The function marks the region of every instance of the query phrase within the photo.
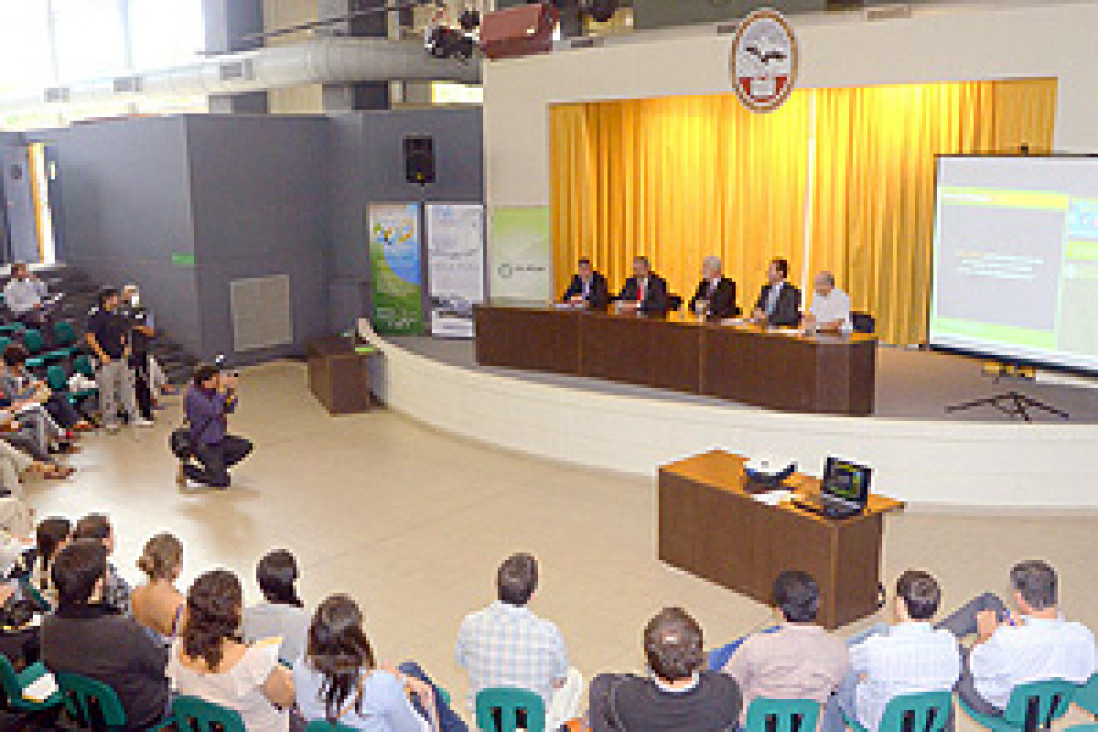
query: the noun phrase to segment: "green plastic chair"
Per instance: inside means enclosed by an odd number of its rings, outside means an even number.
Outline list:
[[[879,732],[942,732],[949,720],[953,705],[952,692],[948,691],[918,693],[896,696],[887,705],[879,728]],[[865,727],[843,712],[847,726],[856,732],[867,732]]]
[[[784,700],[761,698],[755,698],[747,710],[745,732],[812,732],[816,731],[820,708],[817,702],[809,700]]]
[[[71,719],[83,728],[116,730],[124,727],[126,723],[125,712],[114,690],[102,682],[76,674],[58,671],[55,675],[64,700],[66,711]]]
[[[1076,705],[1098,718],[1098,673],[1090,678],[1088,682],[1077,689],[1074,701]]]
[[[39,662],[28,667],[17,673],[7,657],[0,654],[0,685],[11,709],[20,712],[36,712],[56,708],[63,702],[62,694],[59,690],[42,702],[38,702],[27,699],[23,696],[23,691],[29,686],[47,673],[45,666]]]
[[[25,329],[22,334],[23,343],[27,350],[32,356],[40,354],[46,347],[46,342],[41,332],[36,329]]]
[[[519,711],[525,711],[526,720],[524,729],[528,732],[545,732],[546,716],[545,704],[541,696],[528,690],[508,687],[496,687],[482,690],[475,697],[476,722],[478,729],[484,732],[514,732],[519,728]]]
[[[4,336],[0,338],[0,351],[6,349],[8,345],[10,345],[12,341],[11,337]]]
[[[178,727],[189,732],[247,732],[243,720],[238,712],[192,696],[177,696],[172,703],[172,714],[174,721]]]
[[[76,342],[76,331],[71,321],[64,320],[62,321],[57,321],[54,325],[53,331],[55,344],[60,347],[67,348],[74,346]]]
[[[354,732],[354,728],[339,724],[332,724],[324,720],[310,722],[306,728],[306,732]]]
[[[51,364],[46,371],[46,382],[52,391],[59,392],[63,392],[67,390],[68,379],[64,367],[60,364]]]
[[[86,354],[80,354],[75,359],[73,363],[73,370],[91,379],[95,379],[95,369],[90,357]]]
[[[14,323],[6,324],[0,325],[0,333],[10,336],[20,333],[24,328],[23,324]]]
[[[1014,688],[1006,709],[1001,717],[981,714],[973,710],[961,699],[961,706],[974,721],[987,729],[1005,732],[1012,730],[1035,729],[1049,729],[1053,721],[1064,716],[1073,702],[1078,686],[1059,678],[1020,685]]]

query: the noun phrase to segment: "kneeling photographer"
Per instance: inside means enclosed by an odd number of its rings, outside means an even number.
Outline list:
[[[177,445],[173,435],[173,449],[181,461],[176,483],[183,487],[188,479],[216,488],[227,488],[230,484],[229,468],[243,460],[253,449],[252,443],[246,439],[229,434],[227,428],[227,415],[234,411],[238,402],[235,372],[223,371],[219,364],[205,364],[197,368],[185,398],[185,411],[187,423],[186,445]]]

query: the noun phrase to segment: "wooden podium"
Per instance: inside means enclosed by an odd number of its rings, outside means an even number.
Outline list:
[[[800,509],[788,503],[769,505],[758,500],[746,486],[745,457],[714,451],[661,467],[658,480],[658,551],[660,560],[770,605],[772,584],[780,572],[790,569],[806,571],[816,579],[822,591],[819,622],[830,630],[873,613],[877,606],[884,513],[904,508],[900,501],[873,494],[863,515],[835,521]],[[819,491],[819,479],[797,474],[787,482],[805,494]]]
[[[308,342],[306,351],[309,387],[316,398],[333,415],[370,411],[371,403],[369,356],[356,352],[354,343],[343,336],[328,336]]]

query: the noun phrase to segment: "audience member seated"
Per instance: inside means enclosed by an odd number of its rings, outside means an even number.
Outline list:
[[[24,592],[16,581],[0,583],[0,652],[18,670],[38,661],[40,657],[40,638],[39,625],[43,609],[30,597]]]
[[[36,461],[57,465],[53,455],[57,452],[75,452],[79,450],[72,444],[72,435],[58,425],[43,406],[50,396],[50,390],[44,383],[22,378],[17,367],[11,366],[8,358],[2,357],[0,363],[0,411],[8,427],[4,431],[4,439],[15,447],[31,455]],[[72,469],[65,469],[68,476]],[[22,350],[21,346],[15,345],[16,349]]]
[[[3,291],[4,302],[17,321],[28,325],[41,326],[47,322],[48,314],[46,299],[48,292],[47,285],[31,272],[27,264],[23,262],[14,262],[11,267],[11,276]]]
[[[185,598],[174,585],[181,572],[182,554],[182,543],[170,533],[159,533],[147,541],[137,563],[138,568],[146,575],[147,581],[133,590],[131,598],[131,608],[134,619],[148,630],[165,645],[169,645],[178,634],[185,605]]]
[[[11,343],[3,350],[2,359],[7,372],[0,380],[0,388],[4,398],[11,403],[31,399],[41,404],[48,414],[62,430],[87,431],[93,429],[92,424],[84,418],[62,393],[53,392],[48,385],[28,372],[24,366],[29,354],[27,349],[20,343]]]
[[[309,624],[309,616],[298,594],[295,584],[299,576],[297,564],[292,554],[285,550],[275,550],[264,556],[257,565],[256,573],[257,581],[265,601],[244,610],[241,632],[245,643],[251,643],[270,638],[280,638],[279,660],[288,665],[297,661],[304,654]]]
[[[763,286],[755,306],[753,317],[755,321],[773,327],[797,327],[800,322],[801,292],[787,280],[789,265],[787,259],[775,258],[770,263],[767,273],[768,283]]]
[[[826,711],[821,729],[825,732],[841,732],[845,730],[843,712],[870,730],[878,729],[887,704],[896,696],[935,691],[951,691],[959,676],[961,661],[956,641],[947,631],[935,629],[930,622],[939,607],[941,594],[937,581],[925,571],[909,570],[898,577],[892,606],[895,622],[891,627],[881,624],[850,640],[850,671]]]
[[[21,476],[27,474],[37,474],[47,478],[63,479],[71,475],[71,469],[52,463],[45,463],[37,461],[27,453],[14,447],[3,439],[3,433],[0,429],[0,496],[6,496],[20,499],[24,497]]]
[[[649,261],[646,256],[636,256],[633,260],[633,276],[628,278],[617,299],[621,305],[622,309],[650,313],[664,313],[668,310],[669,302],[669,295],[666,281],[652,271]]]
[[[569,668],[564,640],[556,624],[535,615],[528,607],[538,585],[538,563],[531,554],[519,553],[507,558],[497,571],[497,601],[482,610],[466,615],[460,627],[455,652],[457,664],[469,674],[469,705],[472,710],[477,692],[487,688],[506,686],[521,688],[538,693],[545,702],[549,729],[554,729],[578,715],[583,681],[578,671]]]
[[[73,535],[75,540],[90,539],[101,542],[107,550],[108,557],[115,552],[115,537],[113,528],[108,517],[102,514],[94,513],[81,518],[77,523]],[[114,565],[108,560],[102,598],[103,603],[115,608],[119,613],[127,613],[130,609],[131,588],[127,581],[123,579]]]
[[[126,714],[127,730],[148,730],[168,717],[170,698],[168,680],[165,674],[168,651],[131,618],[119,614],[115,608],[103,602],[103,593],[107,577],[107,549],[101,541],[75,540],[62,549],[53,562],[52,575],[58,591],[59,605],[56,613],[43,617],[41,632],[42,660],[51,672],[68,672],[95,679],[111,687],[117,695]]]
[[[167,672],[176,693],[193,696],[238,712],[250,732],[287,732],[290,728],[290,709],[294,703],[294,688],[292,674],[278,662],[277,643],[264,642],[249,646],[237,641],[236,636],[242,613],[242,588],[236,575],[226,570],[214,570],[199,576],[187,593],[186,620],[181,634],[171,648]]]
[[[740,309],[736,303],[736,285],[734,281],[723,276],[721,260],[715,256],[706,256],[702,266],[702,277],[689,304],[690,311],[697,314],[717,318],[732,318],[740,315]]]
[[[589,258],[580,258],[578,262],[578,273],[574,275],[568,287],[561,297],[561,302],[585,306],[592,309],[598,309],[605,308],[609,301],[609,293],[608,284],[605,276],[595,270]]]
[[[853,332],[850,298],[847,293],[836,287],[834,274],[823,270],[814,278],[814,299],[805,320],[806,331],[836,334]]]
[[[1082,683],[1095,673],[1095,638],[1091,630],[1079,623],[1065,620],[1058,608],[1058,580],[1055,570],[1045,561],[1031,560],[1014,565],[1010,573],[1010,583],[1016,614],[1010,612],[1001,599],[990,593],[979,596],[939,623],[938,627],[960,640],[975,636],[972,648],[963,652],[963,666],[957,693],[975,711],[988,715],[1001,715],[1007,705],[1014,687],[1035,681],[1061,679],[1074,683]]]
[[[402,665],[398,671],[379,665],[362,626],[362,614],[354,600],[347,595],[332,595],[318,607],[309,629],[307,652],[295,662],[293,671],[298,709],[307,721],[323,720],[348,727],[376,732],[424,732],[442,730],[457,732],[467,730],[467,725],[439,698],[436,688],[417,674],[407,675],[402,672],[410,666]]]
[[[52,566],[57,555],[72,539],[72,525],[68,519],[61,517],[49,517],[39,523],[36,530],[36,556],[34,557],[31,578],[33,584],[56,609],[59,599],[52,578]]]
[[[785,571],[777,578],[773,587],[773,601],[779,621],[775,629],[748,637],[722,669],[737,681],[743,695],[744,713],[755,698],[812,700],[825,705],[848,671],[848,653],[846,645],[816,623],[820,602],[820,588],[813,577],[801,571]]]
[[[645,677],[627,674],[602,674],[593,679],[590,690],[590,725],[593,732],[680,732],[684,730],[735,730],[743,708],[740,689],[732,677],[717,671],[705,670],[702,630],[694,618],[680,608],[666,608],[651,619],[645,628],[643,642],[649,675]]]

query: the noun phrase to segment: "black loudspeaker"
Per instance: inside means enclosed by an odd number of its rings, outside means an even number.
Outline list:
[[[405,137],[404,142],[404,153],[406,173],[407,182],[423,185],[435,182],[435,157],[432,137]]]

